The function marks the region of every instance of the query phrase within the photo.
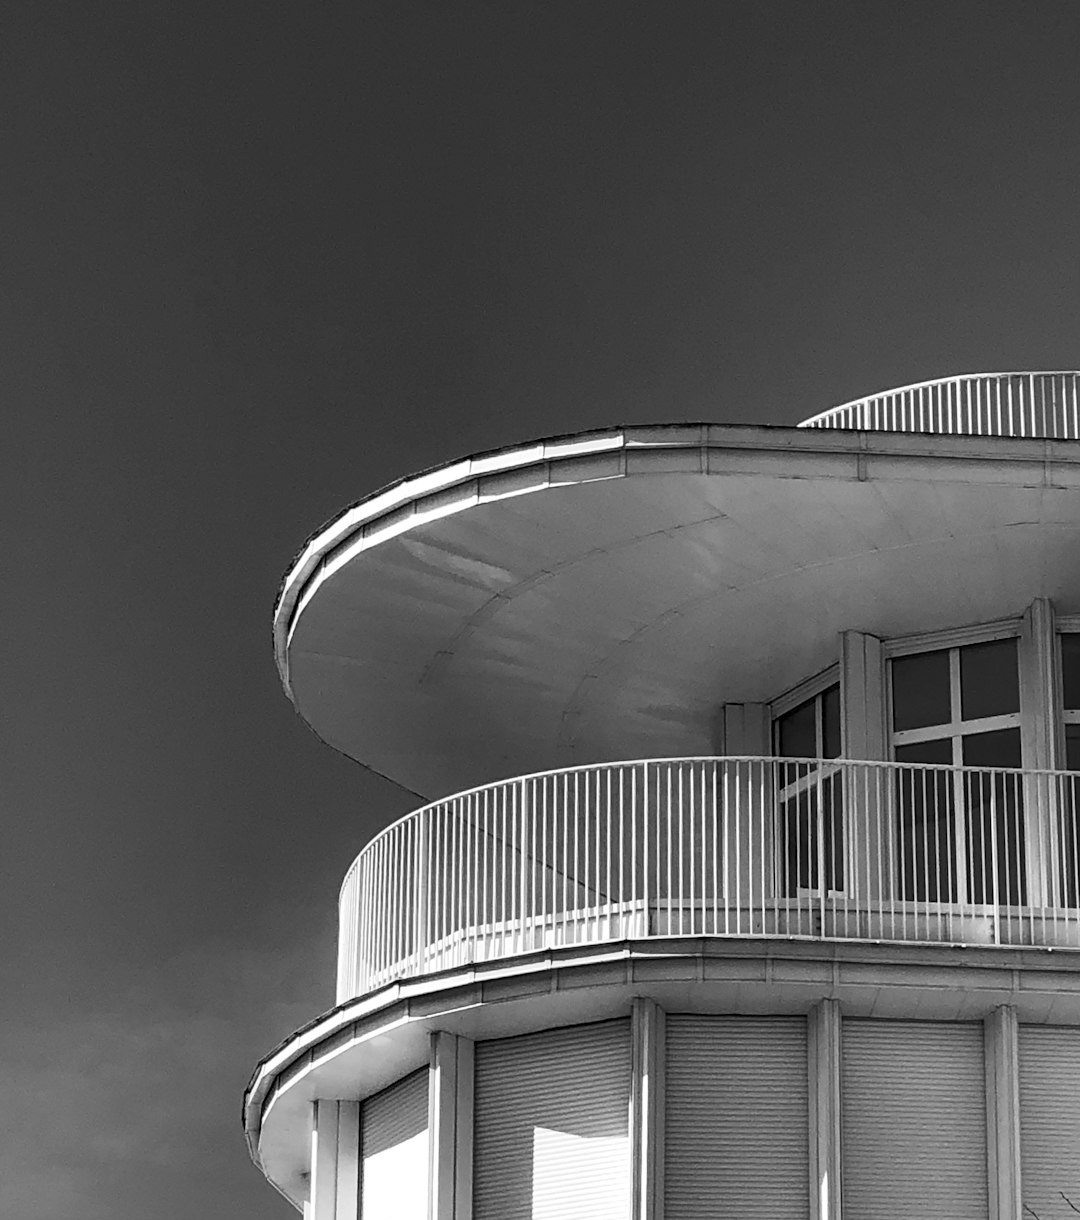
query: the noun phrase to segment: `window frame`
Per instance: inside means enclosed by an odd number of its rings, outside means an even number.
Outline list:
[[[825,874],[826,848],[823,801],[826,782],[843,771],[841,764],[845,754],[844,688],[839,661],[790,688],[770,703],[770,746],[778,767],[784,763],[806,763],[806,773],[785,784],[777,780],[774,800],[777,820],[775,835],[777,846],[788,841],[788,833],[780,827],[787,806],[813,789],[818,790],[814,811],[814,848],[818,878]],[[808,758],[781,756],[779,748],[779,722],[786,715],[808,703],[814,704],[816,754]],[[842,805],[840,810],[841,838],[839,869],[834,866],[833,885],[804,886],[796,883],[787,896],[794,898],[842,898],[847,894],[848,882],[847,842],[849,833],[846,808]],[[835,757],[823,758],[824,695],[834,687],[838,690],[840,749]],[[790,863],[777,852],[776,865],[785,875]]]
[[[1055,617],[1054,630],[1054,664],[1057,683],[1056,697],[1054,701],[1057,720],[1056,742],[1057,750],[1057,759],[1061,765],[1060,769],[1068,770],[1067,748],[1065,726],[1071,724],[1080,725],[1080,709],[1067,709],[1064,703],[1064,676],[1061,637],[1065,635],[1080,635],[1080,615],[1063,615]]]
[[[952,762],[942,765],[951,768],[952,806],[951,860],[953,901],[945,905],[992,907],[1011,904],[973,903],[968,892],[968,879],[972,866],[965,827],[966,807],[964,785],[963,743],[966,736],[1015,728],[1019,739],[1021,772],[1027,767],[1028,736],[1025,723],[1033,715],[1033,709],[1025,708],[1024,680],[1026,639],[1023,619],[1010,619],[943,631],[909,636],[885,642],[886,680],[885,684],[887,745],[890,758],[895,764],[897,747],[935,741],[949,741]],[[995,642],[1015,638],[1016,650],[1018,709],[1014,712],[964,719],[962,702],[960,649],[971,645]],[[950,721],[903,731],[894,728],[894,660],[939,651],[948,652]],[[1027,906],[1031,900],[1025,860],[1019,882]],[[1021,831],[1023,835],[1025,812],[1021,810]],[[999,879],[995,876],[992,887],[998,888]]]
[[[963,738],[977,732],[1020,728],[1020,771],[1068,771],[1065,747],[1066,726],[1080,725],[1080,709],[1065,709],[1060,636],[1080,633],[1080,614],[1058,614],[1050,598],[1038,597],[1018,616],[957,627],[890,637],[854,628],[842,633],[836,661],[760,705],[772,755],[779,758],[777,719],[837,683],[840,691],[840,760],[850,758],[854,739],[858,759],[896,763],[896,746],[934,740],[949,740],[953,762],[942,765],[963,768]],[[968,720],[961,718],[962,704],[954,697],[953,669],[960,661],[950,659],[950,720],[948,724],[898,731],[893,728],[893,659],[917,653],[951,649],[1015,637],[1020,691],[1020,712]],[[1039,801],[1025,799],[1021,832],[1024,838],[1026,907],[1047,903],[1055,885],[1050,876],[1059,866],[1056,846],[1060,830],[1055,821],[1047,831]],[[862,670],[854,653],[850,657],[844,640],[849,634],[873,639],[877,652],[866,657]],[[847,859],[855,809],[844,807],[844,872],[855,865]],[[819,767],[809,769],[815,783],[831,771],[831,760],[818,760]],[[777,837],[770,854],[779,868],[781,837]],[[776,795],[794,795],[794,786],[784,786]],[[870,727],[866,742],[860,732],[864,719]],[[773,831],[782,837],[783,827],[777,822]],[[1027,776],[1019,782],[1027,789],[1032,781]],[[1080,795],[1077,796],[1078,823],[1080,827]],[[799,891],[819,895],[820,890]]]
[[[789,688],[769,703],[770,723],[770,744],[776,758],[780,756],[775,753],[778,745],[778,722],[780,718],[812,699],[819,697],[834,684],[839,687],[840,703],[841,753],[838,757],[844,757],[844,692],[839,663],[835,662],[829,666]],[[821,735],[819,726],[816,737],[820,744]]]
[[[950,739],[952,747],[952,766],[963,766],[962,743],[963,736],[1015,727],[1020,730],[1022,766],[1024,749],[1023,649],[1025,645],[1022,620],[1010,619],[966,627],[903,637],[884,642],[887,750],[891,761],[896,761],[895,750],[897,746]],[[963,719],[960,684],[960,649],[969,645],[994,642],[1014,637],[1017,642],[1017,677],[1020,706],[1016,712],[969,719]],[[894,728],[894,684],[892,663],[895,659],[946,650],[949,655],[950,685],[950,721],[935,725],[903,730]]]

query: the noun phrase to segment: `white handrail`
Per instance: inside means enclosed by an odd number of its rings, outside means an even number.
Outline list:
[[[799,427],[1040,438],[1064,440],[1080,440],[1080,371],[1012,372],[964,374],[890,389],[830,408],[800,423]]]
[[[338,1000],[364,994],[399,979],[569,944],[670,936],[794,937],[1080,947],[1080,773],[831,760],[697,757],[580,766],[496,782],[433,803],[398,820],[366,845],[348,872],[340,898]]]

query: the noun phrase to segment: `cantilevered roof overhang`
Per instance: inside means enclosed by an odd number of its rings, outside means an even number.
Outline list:
[[[524,446],[458,462],[396,485],[347,511],[310,541],[285,580],[275,618],[276,654],[286,688],[315,733],[341,751],[429,799],[502,777],[585,762],[716,753],[720,708],[726,702],[768,700],[836,660],[838,632],[856,628],[887,638],[1019,615],[1038,595],[1052,598],[1061,613],[1080,613],[1080,442],[703,424],[621,428]]]

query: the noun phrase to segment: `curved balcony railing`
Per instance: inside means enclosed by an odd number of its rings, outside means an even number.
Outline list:
[[[1041,438],[1068,440],[1080,440],[1080,371],[968,374],[897,388],[839,405],[800,423],[801,427]]]
[[[346,877],[341,893],[338,1002],[401,979],[552,947],[635,938],[686,936],[766,937],[1080,947],[1080,774],[833,760],[696,758],[596,765],[517,778],[441,800],[402,818],[365,846]]]

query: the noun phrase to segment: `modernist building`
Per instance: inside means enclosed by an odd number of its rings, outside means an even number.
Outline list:
[[[377,835],[349,868],[341,893],[337,1004],[260,1063],[244,1100],[249,1147],[266,1176],[311,1220],[1006,1220],[1071,1218],[1080,1194],[1080,373],[960,376],[877,395],[788,428],[699,425],[622,428],[544,441],[464,460],[400,482],[350,509],[310,540],[286,578],[276,611],[277,657],[285,687],[300,713],[326,742],[431,801]]]

